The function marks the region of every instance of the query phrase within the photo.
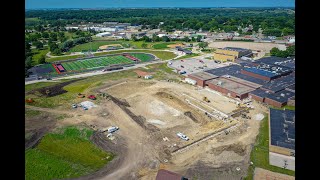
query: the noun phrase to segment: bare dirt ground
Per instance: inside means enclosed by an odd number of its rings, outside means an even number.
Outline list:
[[[56,120],[51,116],[47,113],[46,113],[39,115],[39,116],[27,118],[25,120],[25,135],[26,133],[27,137],[25,137],[25,149],[31,148],[37,145],[37,144],[41,138],[55,126],[56,122]]]
[[[104,45],[99,47],[99,49],[106,49],[106,48],[114,46],[117,46],[124,47],[120,44],[111,44],[107,45]]]
[[[109,81],[94,91],[107,93],[111,96],[107,99],[99,99],[95,102],[98,106],[86,111],[79,109],[61,109],[34,108],[34,110],[45,111],[52,113],[65,113],[70,116],[56,122],[55,127],[60,127],[68,125],[83,125],[98,130],[114,125],[121,129],[114,134],[115,139],[111,141],[104,134],[96,132],[90,139],[101,148],[116,154],[116,158],[100,170],[95,173],[79,178],[80,179],[136,179],[151,180],[155,179],[157,171],[162,168],[182,174],[189,178],[208,179],[239,179],[246,174],[249,163],[250,146],[254,141],[258,131],[260,121],[243,119],[239,117],[225,123],[223,121],[210,118],[201,111],[188,104],[185,100],[191,97],[201,101],[205,95],[211,102],[206,105],[216,108],[225,113],[229,113],[237,109],[236,105],[224,96],[196,88],[190,85],[163,81],[134,79],[128,79],[120,81]],[[191,146],[180,152],[172,153],[180,148],[186,146],[223,128],[227,128],[238,123],[238,127],[228,133],[223,133]],[[247,114],[252,117],[267,110],[254,103],[255,108]],[[184,132],[191,140],[185,141],[180,139],[176,136],[176,132]],[[169,140],[164,140],[165,136]],[[239,172],[236,167],[240,167]]]
[[[227,41],[224,41],[220,42],[213,42],[209,43],[209,47],[212,48],[217,48],[232,47],[245,48],[250,49],[255,51],[259,50],[262,52],[258,52],[258,58],[264,57],[265,53],[269,53],[272,48],[275,47],[281,49],[285,48],[285,45],[281,44],[271,43],[266,43],[248,42],[243,42]]]
[[[254,179],[259,180],[294,180],[295,178],[295,177],[283,174],[272,172],[271,171],[260,168],[255,168],[254,175]]]

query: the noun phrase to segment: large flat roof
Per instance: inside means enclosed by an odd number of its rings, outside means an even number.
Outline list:
[[[254,90],[254,88],[249,87],[235,82],[227,79],[221,78],[218,78],[210,80],[206,83],[210,83],[220,87],[226,89],[239,95],[245,94]]]
[[[199,73],[195,73],[188,75],[191,76],[192,76],[198,79],[203,80],[207,80],[215,78],[219,77],[218,76],[205,72],[197,72]]]
[[[293,74],[291,74],[289,75],[272,80],[268,83],[262,86],[262,88],[275,92],[282,90],[291,85],[295,84],[295,75]]]
[[[271,65],[276,65],[280,67],[286,67],[291,69],[295,69],[295,58],[284,58],[272,56],[268,57],[261,58],[255,61],[255,63],[263,63]]]
[[[245,71],[252,72],[252,73],[267,77],[271,78],[277,76],[277,74],[269,71],[263,70],[265,69],[261,69],[254,67],[250,67],[252,68],[244,68]]]
[[[256,78],[243,74],[241,74],[241,70],[244,68],[238,65],[229,65],[231,66],[227,66],[214,69],[204,71],[212,74],[213,74],[217,76],[229,75],[232,76],[248,81],[258,84],[263,85],[267,83],[269,81],[266,81]]]
[[[290,91],[284,90],[278,92],[276,93],[268,94],[267,93],[266,98],[268,98],[281,103],[284,103],[288,101],[288,98],[290,98],[296,95],[295,94],[295,93]]]
[[[214,69],[204,71],[214,75],[218,76],[227,75],[232,75],[236,73],[240,73],[240,71],[242,68],[241,66],[237,65],[229,65],[231,66],[227,66]]]
[[[250,87],[257,88],[261,87],[262,85],[249,81],[248,81],[244,79],[233,76],[222,76],[230,80],[243,84]]]
[[[291,110],[282,110],[274,109],[270,108],[270,133],[271,145],[277,146],[290,149],[295,150],[295,111]]]

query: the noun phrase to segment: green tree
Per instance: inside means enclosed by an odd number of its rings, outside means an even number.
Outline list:
[[[295,46],[291,46],[287,47],[286,51],[287,51],[290,56],[294,56],[295,54]]]
[[[60,48],[56,48],[58,49],[54,49],[52,53],[55,55],[61,55],[61,52]]]
[[[39,65],[40,64],[44,64],[46,61],[45,62],[46,58],[45,55],[41,55],[39,59],[38,60]]]
[[[201,42],[199,43],[198,44],[199,48],[202,48],[202,50],[206,48],[207,46],[208,48],[208,42]]]
[[[131,38],[133,41],[137,41],[138,39],[137,40],[136,34],[132,34],[131,37]]]
[[[273,56],[277,56],[278,55],[280,50],[277,48],[275,47],[270,50],[270,55]]]
[[[49,33],[48,32],[44,32],[41,34],[42,38],[49,38]]]
[[[37,48],[35,49],[39,49],[38,50],[43,48],[43,43],[40,41],[37,41],[33,42],[33,45]]]
[[[146,47],[147,49],[147,45],[148,44],[145,43],[141,44],[141,47],[145,49]]]
[[[167,36],[163,36],[162,39],[164,42],[169,42],[170,40]]]
[[[200,42],[202,38],[202,36],[200,35],[198,35],[196,40],[198,41],[196,42]]]

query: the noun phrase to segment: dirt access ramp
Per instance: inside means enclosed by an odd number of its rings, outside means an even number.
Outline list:
[[[257,180],[295,180],[295,178],[296,177],[292,176],[287,175],[274,172],[260,168],[255,168],[254,174],[254,178],[252,179]]]

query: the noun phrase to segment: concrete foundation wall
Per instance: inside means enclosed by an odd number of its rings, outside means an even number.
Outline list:
[[[288,102],[282,103],[278,102],[268,98],[265,98],[264,102],[270,105],[280,108],[286,105],[287,103]]]
[[[253,94],[249,93],[249,96],[250,98],[260,102],[264,102],[264,98],[262,97],[257,96]]]

